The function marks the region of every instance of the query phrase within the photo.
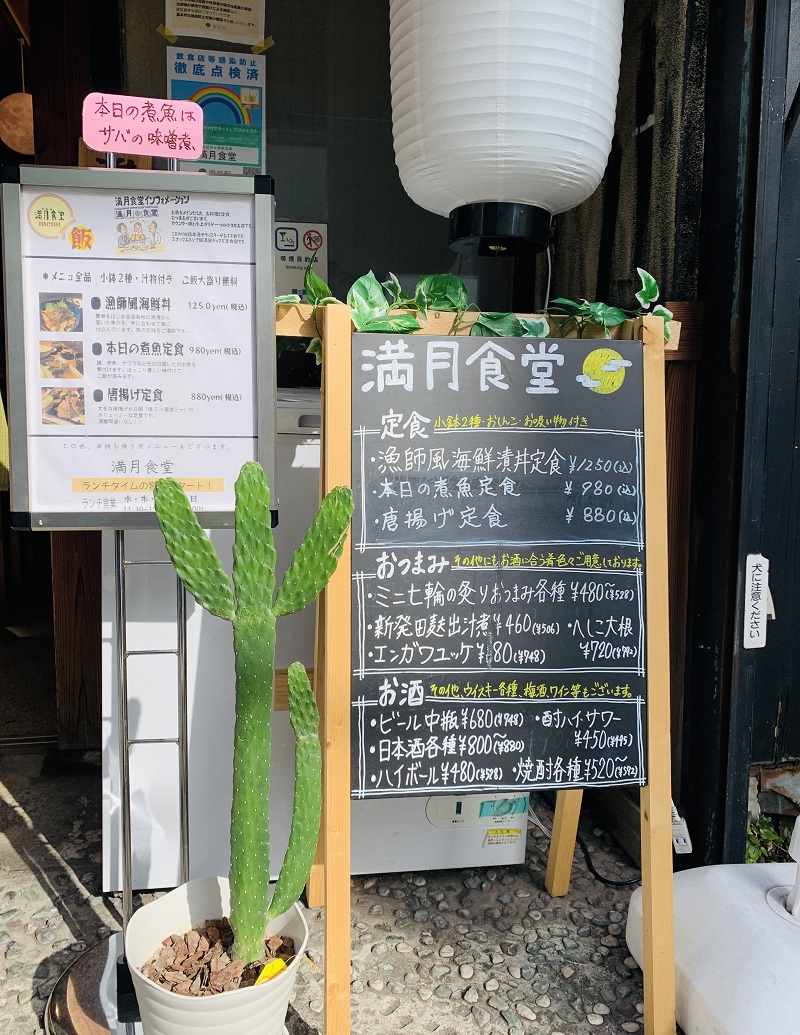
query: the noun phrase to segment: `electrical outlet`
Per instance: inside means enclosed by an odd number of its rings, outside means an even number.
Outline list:
[[[672,828],[672,837],[673,847],[676,854],[690,854],[693,849],[686,821],[681,817],[677,815],[677,819],[673,817]]]

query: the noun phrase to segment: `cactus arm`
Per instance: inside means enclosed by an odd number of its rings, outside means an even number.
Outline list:
[[[230,919],[234,934],[233,954],[248,963],[263,958],[268,900],[269,868],[269,785],[271,750],[271,718],[275,637],[275,619],[270,610],[266,608],[263,613],[252,612],[237,616],[234,622],[234,639],[236,682],[236,710],[234,734],[233,792],[231,816]]]
[[[231,823],[230,918],[234,934],[234,955],[250,963],[263,957],[267,916],[269,873],[269,787],[271,752],[271,714],[273,694],[276,619],[271,610],[275,581],[275,557],[267,483],[262,467],[253,461],[244,464],[236,483],[235,536],[233,550],[233,580],[236,593],[236,617],[234,621],[234,642],[236,677],[236,712],[234,738],[234,780]]]
[[[353,511],[353,499],[351,489],[339,485],[328,493],[303,540],[295,552],[276,597],[273,609],[276,616],[286,615],[301,609],[314,600],[319,592],[324,588],[334,571],[344,546],[347,530]]]
[[[230,621],[234,616],[234,601],[229,580],[212,544],[201,527],[181,486],[173,479],[159,479],[154,486],[154,499],[156,516],[165,541],[166,548],[177,573],[198,604],[214,615]]]
[[[274,594],[276,557],[271,527],[270,494],[265,475],[260,464],[252,461],[244,463],[236,482],[236,510],[235,537],[233,549],[233,580],[239,612],[269,608]]]
[[[296,662],[288,669],[288,694],[290,722],[295,733],[295,785],[292,822],[289,843],[268,914],[270,920],[286,911],[299,897],[308,878],[317,845],[321,812],[321,747],[318,733],[319,715],[315,698],[306,672],[302,664]]]

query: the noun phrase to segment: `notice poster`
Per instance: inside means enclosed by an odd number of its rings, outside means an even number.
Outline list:
[[[180,170],[214,173],[256,175],[265,171],[263,142],[266,69],[264,56],[203,50],[193,48],[167,47],[167,78],[169,99],[197,102],[203,110],[204,148],[200,158],[194,161],[179,161]]]
[[[353,338],[353,486],[354,490],[352,619],[353,797],[447,794],[476,790],[581,787],[645,783],[645,583],[642,344],[637,342],[407,337],[363,333]]]
[[[244,193],[197,193],[181,189],[55,187],[20,186],[25,384],[29,493],[28,510],[34,514],[79,514],[83,523],[125,528],[125,517],[153,511],[153,483],[168,474],[183,482],[195,510],[216,513],[233,511],[233,484],[242,462],[257,457],[254,196]]]
[[[309,263],[313,258],[315,271],[320,278],[327,283],[328,279],[328,260],[327,223],[297,223],[277,220],[274,231],[275,251],[275,286],[276,296],[292,294],[298,294],[304,302],[308,302],[304,287],[305,274]]]
[[[265,0],[236,0],[235,4],[221,0],[166,0],[165,26],[175,35],[208,38],[254,46],[264,41]]]

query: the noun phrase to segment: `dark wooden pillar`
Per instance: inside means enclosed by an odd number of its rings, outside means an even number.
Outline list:
[[[115,0],[60,0],[30,0],[31,49],[30,54],[30,87],[33,97],[37,164],[58,165],[77,165],[83,98],[94,89],[119,89],[121,66],[119,51],[119,3]],[[101,541],[100,532],[69,531],[51,534],[56,680],[59,748],[65,749],[99,748],[101,741]]]

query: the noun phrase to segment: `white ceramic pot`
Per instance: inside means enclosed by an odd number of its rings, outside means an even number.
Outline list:
[[[301,909],[297,904],[270,924],[269,931],[294,938],[296,955],[285,971],[264,984],[204,997],[183,996],[169,991],[144,976],[139,969],[171,933],[182,933],[211,919],[229,915],[229,891],[227,879],[214,877],[190,881],[135,912],[128,925],[125,940],[126,956],[132,975],[140,1011],[144,1035],[192,1035],[197,1032],[219,1032],[228,1035],[283,1035],[286,1012],[296,973],[308,940],[308,929]]]

